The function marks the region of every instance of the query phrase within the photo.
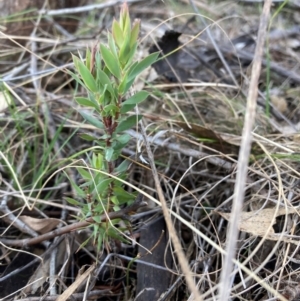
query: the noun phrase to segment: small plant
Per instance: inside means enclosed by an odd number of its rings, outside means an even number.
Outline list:
[[[131,137],[123,131],[132,128],[143,116],[127,114],[138,104],[146,99],[149,94],[145,91],[140,91],[131,96],[127,96],[129,91],[138,75],[157,60],[159,53],[154,53],[139,61],[135,61],[135,55],[137,50],[140,25],[139,19],[131,24],[128,8],[125,3],[121,10],[119,22],[114,20],[112,26],[112,33],[108,33],[108,46],[101,44],[86,52],[85,59],[73,55],[73,60],[76,72],[70,74],[78,83],[86,89],[88,97],[76,97],[77,104],[92,109],[90,114],[82,110],[80,113],[86,121],[102,131],[103,135],[99,138],[85,134],[81,137],[97,144],[100,150],[95,151],[92,156],[89,168],[82,167],[76,168],[85,182],[80,186],[72,182],[73,187],[81,197],[87,199],[85,204],[68,197],[68,201],[81,207],[82,216],[84,219],[92,217],[93,221],[93,240],[99,250],[104,242],[110,237],[124,239],[113,225],[119,221],[101,222],[100,215],[120,210],[120,206],[134,202],[137,196],[135,193],[130,193],[125,190],[122,180],[126,180],[127,176],[129,161],[125,160],[118,167],[116,163],[120,157],[122,150],[129,142]]]

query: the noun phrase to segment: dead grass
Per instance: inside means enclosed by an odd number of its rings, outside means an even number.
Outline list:
[[[124,150],[124,156],[132,156],[140,148],[145,158],[155,165],[151,167],[139,160],[133,165],[128,183],[130,189],[138,189],[147,196],[148,207],[132,215],[131,245],[112,241],[104,247],[102,254],[97,254],[91,242],[78,252],[79,247],[90,235],[90,229],[76,229],[78,209],[66,203],[64,197],[77,194],[71,189],[70,180],[81,181],[73,167],[80,160],[87,162],[92,146],[80,139],[78,133],[101,134],[83,123],[73,98],[82,92],[67,75],[66,68],[71,68],[71,53],[84,52],[86,46],[105,39],[113,17],[118,13],[118,8],[109,6],[99,10],[91,10],[81,19],[77,33],[50,35],[38,30],[31,37],[26,36],[27,45],[22,46],[15,44],[1,51],[1,88],[10,92],[12,103],[0,113],[0,130],[1,252],[0,300],[66,300],[106,300],[195,300],[185,281],[187,274],[195,280],[188,285],[191,290],[197,288],[202,300],[219,300],[220,284],[225,283],[231,300],[284,300],[295,301],[299,299],[299,187],[299,84],[300,80],[299,27],[294,25],[299,19],[299,7],[293,1],[280,8],[282,2],[276,3],[271,8],[272,21],[263,51],[262,69],[258,81],[257,105],[253,119],[252,142],[249,155],[245,152],[244,165],[249,161],[245,181],[240,176],[241,153],[247,106],[247,98],[252,77],[251,70],[262,4],[255,1],[192,1],[182,0],[150,3],[141,1],[130,5],[131,15],[142,19],[141,57],[148,52],[149,47],[170,28],[182,32],[180,39],[184,49],[196,51],[207,63],[192,71],[194,79],[183,82],[170,82],[150,69],[136,83],[135,90],[147,89],[152,95],[139,109],[144,116],[145,137],[134,129],[129,131],[133,138],[130,147]],[[183,251],[183,260],[188,263],[189,270],[184,268],[173,243],[168,251],[168,237],[164,239],[160,227],[156,238],[150,242],[150,237],[162,213],[161,206],[164,201],[168,209],[175,232]],[[163,271],[170,284],[161,289],[152,280],[140,285],[141,266],[146,266],[145,274],[152,273],[158,280],[164,261],[171,272]],[[228,274],[222,276],[230,238],[233,242],[234,261],[229,261]],[[228,222],[236,218],[237,239],[230,235]],[[151,290],[144,289],[153,287],[157,290],[162,289],[165,294],[150,298]],[[200,16],[186,24],[194,14],[195,6],[205,18],[206,26]],[[240,221],[233,211],[234,202],[240,202]],[[208,33],[209,29],[222,57],[218,55]],[[150,245],[138,246],[145,235]],[[176,72],[185,66],[180,62],[173,66]],[[241,198],[235,199],[236,188],[241,188]],[[160,245],[167,250],[165,259],[162,251],[156,252]],[[238,43],[249,42],[244,48],[238,48]],[[157,170],[158,176],[153,179],[154,166]],[[146,151],[147,143],[153,155]]]

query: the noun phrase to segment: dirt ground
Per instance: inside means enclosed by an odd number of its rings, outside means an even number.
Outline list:
[[[252,300],[300,300],[299,210],[300,176],[300,1],[273,1],[268,13],[268,1],[252,0],[231,1],[187,0],[127,0],[130,16],[142,20],[137,60],[159,50],[162,57],[168,55],[143,72],[134,83],[133,91],[146,90],[150,95],[138,108],[143,120],[145,136],[138,126],[126,131],[132,138],[122,152],[123,160],[132,160],[125,189],[139,192],[148,206],[124,208],[127,220],[122,220],[113,212],[108,218],[117,220],[114,225],[125,236],[105,240],[99,251],[91,238],[93,234],[90,220],[83,218],[79,203],[87,204],[90,196],[80,197],[73,184],[82,185],[82,179],[75,166],[90,166],[94,143],[82,139],[83,135],[102,135],[101,130],[85,122],[80,113],[85,110],[74,101],[75,95],[86,97],[86,93],[67,72],[74,69],[71,53],[85,58],[85,50],[106,41],[114,18],[118,18],[122,1],[59,1],[49,7],[42,1],[0,1],[0,287],[0,300],[121,300],[156,301],[179,300]],[[153,155],[153,160],[147,151],[148,144]],[[166,204],[168,211],[162,211]]]

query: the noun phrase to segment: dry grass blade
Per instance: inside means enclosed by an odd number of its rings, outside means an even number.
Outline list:
[[[73,284],[67,288],[62,295],[61,295],[55,300],[60,301],[66,301],[77,289],[84,281],[87,281],[87,278],[92,274],[95,269],[95,264],[93,264],[81,275],[77,278],[75,282],[71,283]]]
[[[224,260],[219,287],[219,300],[228,300],[230,295],[231,288],[230,277],[228,277],[232,270],[233,265],[232,260],[235,256],[238,233],[239,232],[238,225],[241,213],[244,197],[247,172],[252,139],[251,134],[255,118],[256,107],[258,91],[258,81],[260,76],[262,56],[264,47],[269,16],[272,0],[265,0],[264,7],[261,16],[257,42],[251,76],[247,100],[247,106],[245,119],[241,146],[239,154],[237,174],[237,178],[235,186],[232,211],[226,245],[226,249],[227,253]]]
[[[157,191],[162,210],[171,240],[174,246],[175,251],[181,268],[189,289],[194,296],[194,300],[199,301],[203,300],[194,282],[191,271],[189,267],[189,264],[185,255],[182,249],[181,244],[176,232],[174,225],[173,225],[167,204],[164,194],[162,190],[156,167],[154,163],[154,159],[153,154],[151,150],[150,145],[147,140],[145,129],[141,121],[140,122],[142,134],[143,135],[151,168],[155,183],[155,187]]]

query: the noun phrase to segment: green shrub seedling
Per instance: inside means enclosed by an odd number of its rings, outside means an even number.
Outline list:
[[[120,233],[113,225],[119,221],[101,222],[100,217],[101,215],[120,210],[121,206],[131,204],[137,197],[136,193],[130,193],[125,190],[122,180],[126,180],[127,176],[129,161],[127,160],[117,166],[116,162],[120,158],[122,150],[130,141],[130,136],[124,132],[136,124],[143,117],[128,114],[137,104],[145,100],[149,94],[145,91],[140,91],[131,96],[127,97],[129,91],[138,75],[157,60],[159,53],[154,53],[139,61],[134,60],[137,50],[140,25],[140,19],[131,24],[127,3],[124,3],[121,9],[119,22],[114,20],[112,24],[112,33],[108,32],[108,45],[103,44],[87,50],[85,59],[73,55],[75,72],[71,74],[78,84],[84,87],[87,92],[87,97],[80,97],[74,98],[78,104],[91,110],[79,111],[86,122],[98,128],[103,134],[99,139],[89,135],[82,135],[84,139],[95,142],[100,147],[100,151],[94,152],[90,161],[90,168],[78,167],[77,169],[84,182],[80,186],[72,182],[73,187],[80,196],[86,199],[86,204],[71,198],[66,199],[71,203],[81,207],[82,217],[86,219],[92,217],[94,221],[91,226],[93,227],[92,235],[93,241],[99,250],[109,237],[123,241],[124,237]]]

